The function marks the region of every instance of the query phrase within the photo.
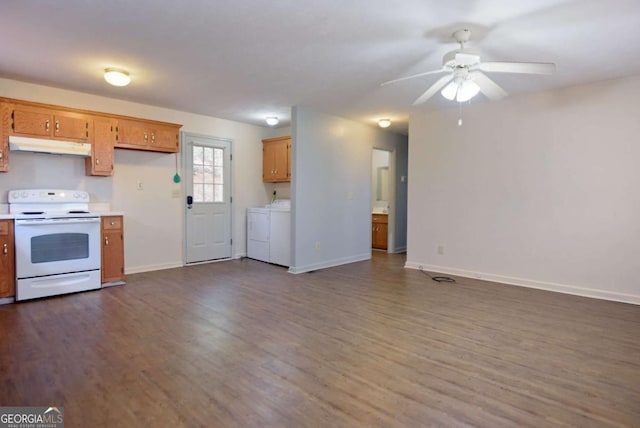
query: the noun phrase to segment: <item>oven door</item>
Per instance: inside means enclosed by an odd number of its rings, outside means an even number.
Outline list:
[[[100,269],[100,221],[99,217],[83,218],[22,219],[15,219],[15,233],[16,277],[20,279],[75,272],[80,272]]]

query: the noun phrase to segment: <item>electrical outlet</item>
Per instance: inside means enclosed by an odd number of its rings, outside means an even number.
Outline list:
[[[444,246],[440,245],[437,247],[437,251],[439,255],[444,255]]]
[[[320,242],[316,242],[315,245],[315,249],[316,251],[320,250]]]
[[[139,180],[137,182],[137,187],[136,185],[137,190],[142,191],[143,189],[143,182]]]

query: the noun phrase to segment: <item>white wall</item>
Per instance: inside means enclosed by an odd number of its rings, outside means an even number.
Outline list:
[[[0,203],[7,203],[7,191],[14,188],[34,188],[43,187],[83,189],[90,193],[92,202],[111,203],[111,209],[125,212],[125,258],[126,272],[130,273],[183,265],[183,226],[184,196],[181,185],[174,184],[172,180],[175,170],[175,155],[116,149],[114,175],[106,178],[84,176],[84,159],[31,153],[10,153],[10,173],[0,173]],[[273,135],[274,130],[222,119],[183,112],[10,80],[0,78],[0,96],[103,112],[183,124],[182,131],[229,139],[233,141],[233,226],[234,257],[246,255],[246,207],[261,206],[269,202],[270,192],[262,181],[262,139]],[[172,198],[172,191],[177,188],[182,192],[179,198]],[[143,181],[143,191],[136,190],[137,180]]]
[[[345,119],[314,111],[304,107],[294,107],[292,133],[292,197],[293,201],[292,216],[292,263],[291,272],[298,273],[370,258],[371,252],[371,182],[372,148],[379,148],[396,151],[396,175],[406,175],[407,138],[402,136]],[[404,217],[395,220],[404,234],[406,225]],[[396,238],[403,246],[406,236]],[[406,199],[395,204],[406,206]],[[396,190],[396,194],[404,194]]]
[[[637,97],[640,92],[640,76],[538,94],[508,98],[499,102],[487,102],[465,109],[463,127],[456,126],[458,109],[411,116],[409,132],[409,234],[407,267],[417,268],[420,264],[431,270],[595,297],[640,303],[640,190],[640,148]],[[438,255],[438,245],[444,246],[444,254]]]

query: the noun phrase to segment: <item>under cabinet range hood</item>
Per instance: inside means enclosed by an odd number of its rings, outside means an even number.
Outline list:
[[[91,156],[91,145],[92,144],[58,140],[52,140],[32,138],[13,136],[9,136],[9,145],[10,151],[17,151],[43,153],[66,155],[73,155],[86,157]]]

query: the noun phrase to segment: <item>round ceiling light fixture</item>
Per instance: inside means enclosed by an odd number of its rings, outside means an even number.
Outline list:
[[[130,83],[131,79],[128,72],[125,70],[117,68],[106,68],[104,74],[104,79],[110,84],[114,86],[123,87],[121,86],[126,86]]]
[[[268,117],[267,116],[265,120],[268,125],[273,126],[277,125],[279,122],[279,121],[278,117],[272,116]]]
[[[391,124],[391,120],[388,118],[381,118],[383,119],[379,119],[378,122],[379,127],[384,128],[388,128]]]

